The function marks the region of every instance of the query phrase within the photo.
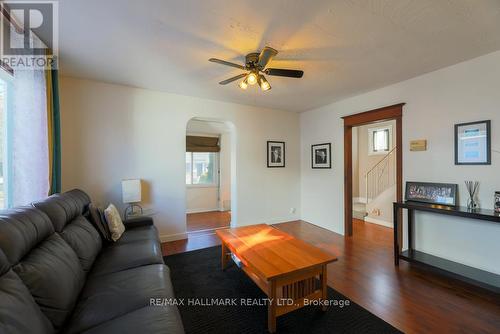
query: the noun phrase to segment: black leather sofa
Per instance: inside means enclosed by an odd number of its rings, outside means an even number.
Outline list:
[[[0,333],[93,333],[184,333],[183,327],[178,310],[175,306],[151,306],[151,298],[169,299],[174,297],[168,267],[164,264],[158,234],[150,218],[126,223],[126,231],[116,243],[105,243],[87,217],[90,197],[81,190],[73,190],[65,193],[54,195],[45,200],[28,207],[17,208],[0,212]]]

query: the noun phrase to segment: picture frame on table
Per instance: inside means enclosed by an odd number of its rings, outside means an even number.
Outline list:
[[[267,168],[285,168],[285,142],[277,141],[267,141]]]
[[[458,189],[458,185],[456,184],[439,183],[419,182],[410,182],[406,182],[405,200],[408,201],[418,202],[441,205],[452,206],[457,206]]]
[[[311,145],[311,165],[312,169],[331,169],[331,143],[325,143],[319,144]]]
[[[484,120],[486,121],[481,121],[457,124],[455,126],[455,165],[491,165],[491,120]]]

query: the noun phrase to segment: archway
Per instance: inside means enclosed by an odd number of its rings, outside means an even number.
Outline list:
[[[235,166],[236,158],[236,143],[235,128],[233,123],[218,119],[199,118],[195,117],[188,121],[186,127],[186,172],[185,176],[186,182],[186,228],[188,235],[212,233],[217,229],[226,228],[235,224],[236,216],[236,170]]]

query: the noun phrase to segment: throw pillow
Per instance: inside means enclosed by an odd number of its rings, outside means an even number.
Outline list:
[[[109,206],[105,209],[104,214],[107,223],[111,234],[111,239],[116,242],[121,236],[125,230],[125,227],[123,223],[119,213],[117,209],[113,204],[109,204]]]
[[[102,210],[97,207],[93,204],[91,203],[88,208],[89,212],[89,220],[99,233],[103,241],[108,242],[112,241],[111,236],[111,234],[107,223],[104,217]]]

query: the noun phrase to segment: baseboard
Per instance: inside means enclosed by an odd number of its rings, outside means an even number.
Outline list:
[[[377,219],[372,217],[366,216],[364,219],[365,222],[371,223],[387,227],[392,228],[393,228],[393,224],[389,222],[387,222],[383,220]]]
[[[213,212],[218,211],[222,211],[218,208],[211,208],[207,209],[197,209],[187,210],[186,212],[187,214],[196,213]]]
[[[179,234],[161,235],[160,236],[160,240],[163,244],[163,242],[168,242],[173,241],[186,239],[188,238],[188,234],[186,233],[177,233]]]

